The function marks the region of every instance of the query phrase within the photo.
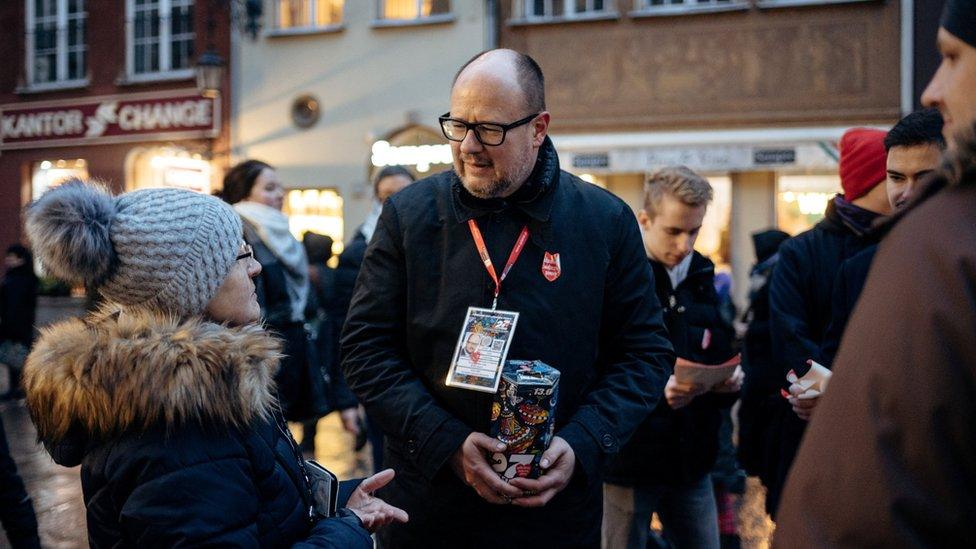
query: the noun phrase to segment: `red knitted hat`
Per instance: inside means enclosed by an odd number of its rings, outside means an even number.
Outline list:
[[[853,128],[844,133],[840,141],[840,153],[839,170],[844,197],[847,201],[852,201],[866,194],[878,184],[884,181],[886,177],[886,152],[884,144],[885,132],[880,130],[864,128]]]

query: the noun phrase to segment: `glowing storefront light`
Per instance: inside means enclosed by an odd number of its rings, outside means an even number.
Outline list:
[[[301,239],[306,232],[312,232],[332,237],[334,242],[332,250],[334,254],[340,254],[343,248],[344,226],[342,213],[343,205],[343,200],[335,189],[303,189],[288,191],[283,210],[289,218],[290,230],[296,238]]]
[[[87,181],[89,174],[87,168],[87,162],[83,159],[76,159],[69,161],[61,159],[55,161],[45,160],[39,163],[33,171],[31,182],[32,199],[37,200],[46,191],[59,185],[69,178],[76,178]]]
[[[380,140],[373,144],[371,161],[374,167],[379,167],[392,165],[415,166],[418,172],[425,173],[429,171],[431,166],[436,164],[449,165],[453,163],[450,145],[446,144],[426,145],[415,145],[393,146],[388,141]]]

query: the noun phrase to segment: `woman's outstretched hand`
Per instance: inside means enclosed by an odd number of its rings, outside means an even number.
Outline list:
[[[365,528],[372,533],[381,527],[394,522],[406,523],[409,519],[408,514],[403,510],[391,505],[371,494],[377,490],[385,486],[395,477],[394,469],[386,469],[364,480],[355,490],[348,500],[346,507],[359,517]]]

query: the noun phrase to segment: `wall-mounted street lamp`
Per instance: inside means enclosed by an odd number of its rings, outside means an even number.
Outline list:
[[[225,60],[214,50],[209,48],[201,54],[197,60],[195,68],[197,81],[197,87],[203,97],[214,98],[219,96],[225,68]]]
[[[231,19],[234,27],[241,28],[254,40],[261,26],[260,19],[263,11],[262,0],[211,0],[208,4],[207,21],[207,48],[197,59],[195,66],[197,85],[202,96],[214,98],[220,95],[226,63],[224,59],[218,54],[213,43],[213,33],[216,25],[215,18],[216,5],[218,1],[230,3]]]

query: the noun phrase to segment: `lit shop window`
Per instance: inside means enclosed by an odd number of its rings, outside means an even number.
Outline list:
[[[53,84],[65,85],[83,83],[86,71],[86,21],[85,0],[26,0],[26,75],[29,85],[37,87]]]
[[[828,203],[840,190],[840,181],[837,175],[783,175],[778,178],[776,208],[777,224],[780,229],[794,235],[808,229],[822,219]]]
[[[310,29],[336,26],[342,23],[344,0],[275,0],[276,25],[277,29]]]
[[[730,263],[730,236],[729,232],[731,213],[732,191],[732,183],[729,176],[706,176],[713,189],[713,198],[707,209],[706,214],[695,245],[696,250],[708,257],[719,267],[725,266]]]
[[[300,240],[305,233],[310,231],[316,233],[329,236],[334,240],[333,253],[337,255],[342,252],[344,235],[343,210],[343,200],[335,189],[299,189],[288,191],[284,204],[283,211],[289,218],[290,230],[295,237]]]
[[[520,15],[528,20],[558,18],[601,14],[609,12],[613,4],[613,0],[514,0],[512,13]]]
[[[379,0],[378,12],[380,20],[414,20],[446,15],[450,13],[450,0]]]
[[[130,152],[127,162],[127,170],[128,190],[165,187],[185,189],[206,194],[211,193],[213,172],[211,164],[199,154],[193,154],[178,148],[161,147],[149,149],[136,149]]]
[[[194,11],[194,0],[126,0],[126,17],[127,46],[126,65],[128,77],[133,80],[184,77],[191,77],[193,73],[192,67],[195,35],[193,27]]]
[[[597,186],[601,188],[606,189],[607,187],[605,178],[591,174],[587,173],[583,173],[579,175],[582,180]]]
[[[73,159],[67,160],[61,159],[59,160],[45,160],[38,163],[33,166],[31,182],[32,200],[36,200],[48,190],[58,186],[68,179],[75,178],[86,181],[89,177],[86,159]]]
[[[703,11],[719,11],[729,9],[748,9],[750,4],[748,0],[636,0],[636,10],[635,15],[654,15]]]

